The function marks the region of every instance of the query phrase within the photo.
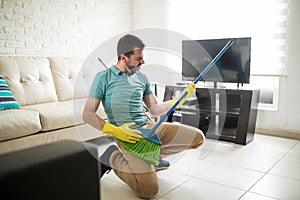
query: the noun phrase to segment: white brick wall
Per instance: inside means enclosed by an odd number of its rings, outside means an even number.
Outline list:
[[[47,56],[81,56],[85,57],[104,41],[117,34],[132,30],[132,0],[39,0],[0,0],[0,55],[24,55]]]

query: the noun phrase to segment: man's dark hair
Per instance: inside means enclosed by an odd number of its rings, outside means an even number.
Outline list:
[[[133,35],[129,34],[125,35],[119,39],[117,46],[117,50],[118,60],[120,60],[120,55],[122,54],[128,57],[130,57],[134,52],[133,53],[134,48],[143,49],[144,49],[145,45],[141,39]]]

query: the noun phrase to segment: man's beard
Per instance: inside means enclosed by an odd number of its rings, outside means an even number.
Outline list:
[[[128,63],[126,63],[127,72],[125,72],[129,75],[133,75],[134,74],[140,69],[141,63],[139,65],[135,66],[131,65]]]

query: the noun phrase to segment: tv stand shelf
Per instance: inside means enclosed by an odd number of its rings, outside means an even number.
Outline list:
[[[207,138],[228,141],[240,144],[245,145],[252,141],[255,133],[256,122],[258,102],[260,93],[258,89],[237,89],[215,88],[211,88],[197,87],[196,92],[196,98],[187,99],[180,109],[177,109],[182,116],[178,117],[178,112],[174,113],[174,111],[168,118],[168,122],[176,121],[199,128],[203,131]],[[186,86],[166,86],[164,101],[169,100],[182,92]]]
[[[179,108],[181,109],[177,109],[183,112],[191,112],[200,114],[201,113],[203,114],[207,113],[205,114],[221,115],[225,115],[235,117],[233,116],[238,116],[239,114],[239,113],[237,110],[236,112],[232,110],[229,110],[225,112],[226,111],[216,111],[212,109],[211,110],[199,108],[200,109],[190,108],[192,109],[188,108]]]

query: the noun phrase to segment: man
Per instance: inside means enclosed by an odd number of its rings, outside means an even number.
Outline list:
[[[159,103],[151,91],[149,81],[145,75],[139,72],[141,65],[145,63],[143,57],[143,50],[145,46],[141,39],[133,35],[128,34],[122,37],[118,42],[117,51],[118,59],[117,63],[110,68],[98,73],[93,81],[83,114],[83,120],[95,128],[99,129],[105,134],[110,134],[123,141],[133,143],[138,142],[142,137],[140,131],[130,128],[134,125],[140,127],[151,129],[155,124],[149,122],[144,112],[143,106],[145,104],[152,114],[156,116],[162,115],[174,105],[178,98],[165,102]],[[121,179],[141,198],[150,198],[157,194],[159,186],[156,174],[156,170],[160,168],[165,168],[169,166],[168,162],[162,159],[166,156],[180,152],[187,149],[197,148],[202,144],[205,138],[203,134],[199,129],[176,123],[165,123],[160,125],[156,132],[162,143],[160,154],[161,159],[159,165],[155,166],[125,150],[120,144],[110,146],[103,154],[100,158],[101,164],[101,177],[107,172],[113,169],[116,175]],[[108,123],[96,115],[97,108],[102,101],[106,113],[108,117]],[[185,90],[188,94],[180,103],[177,107],[181,106],[187,98],[195,94],[195,85],[191,84]]]

